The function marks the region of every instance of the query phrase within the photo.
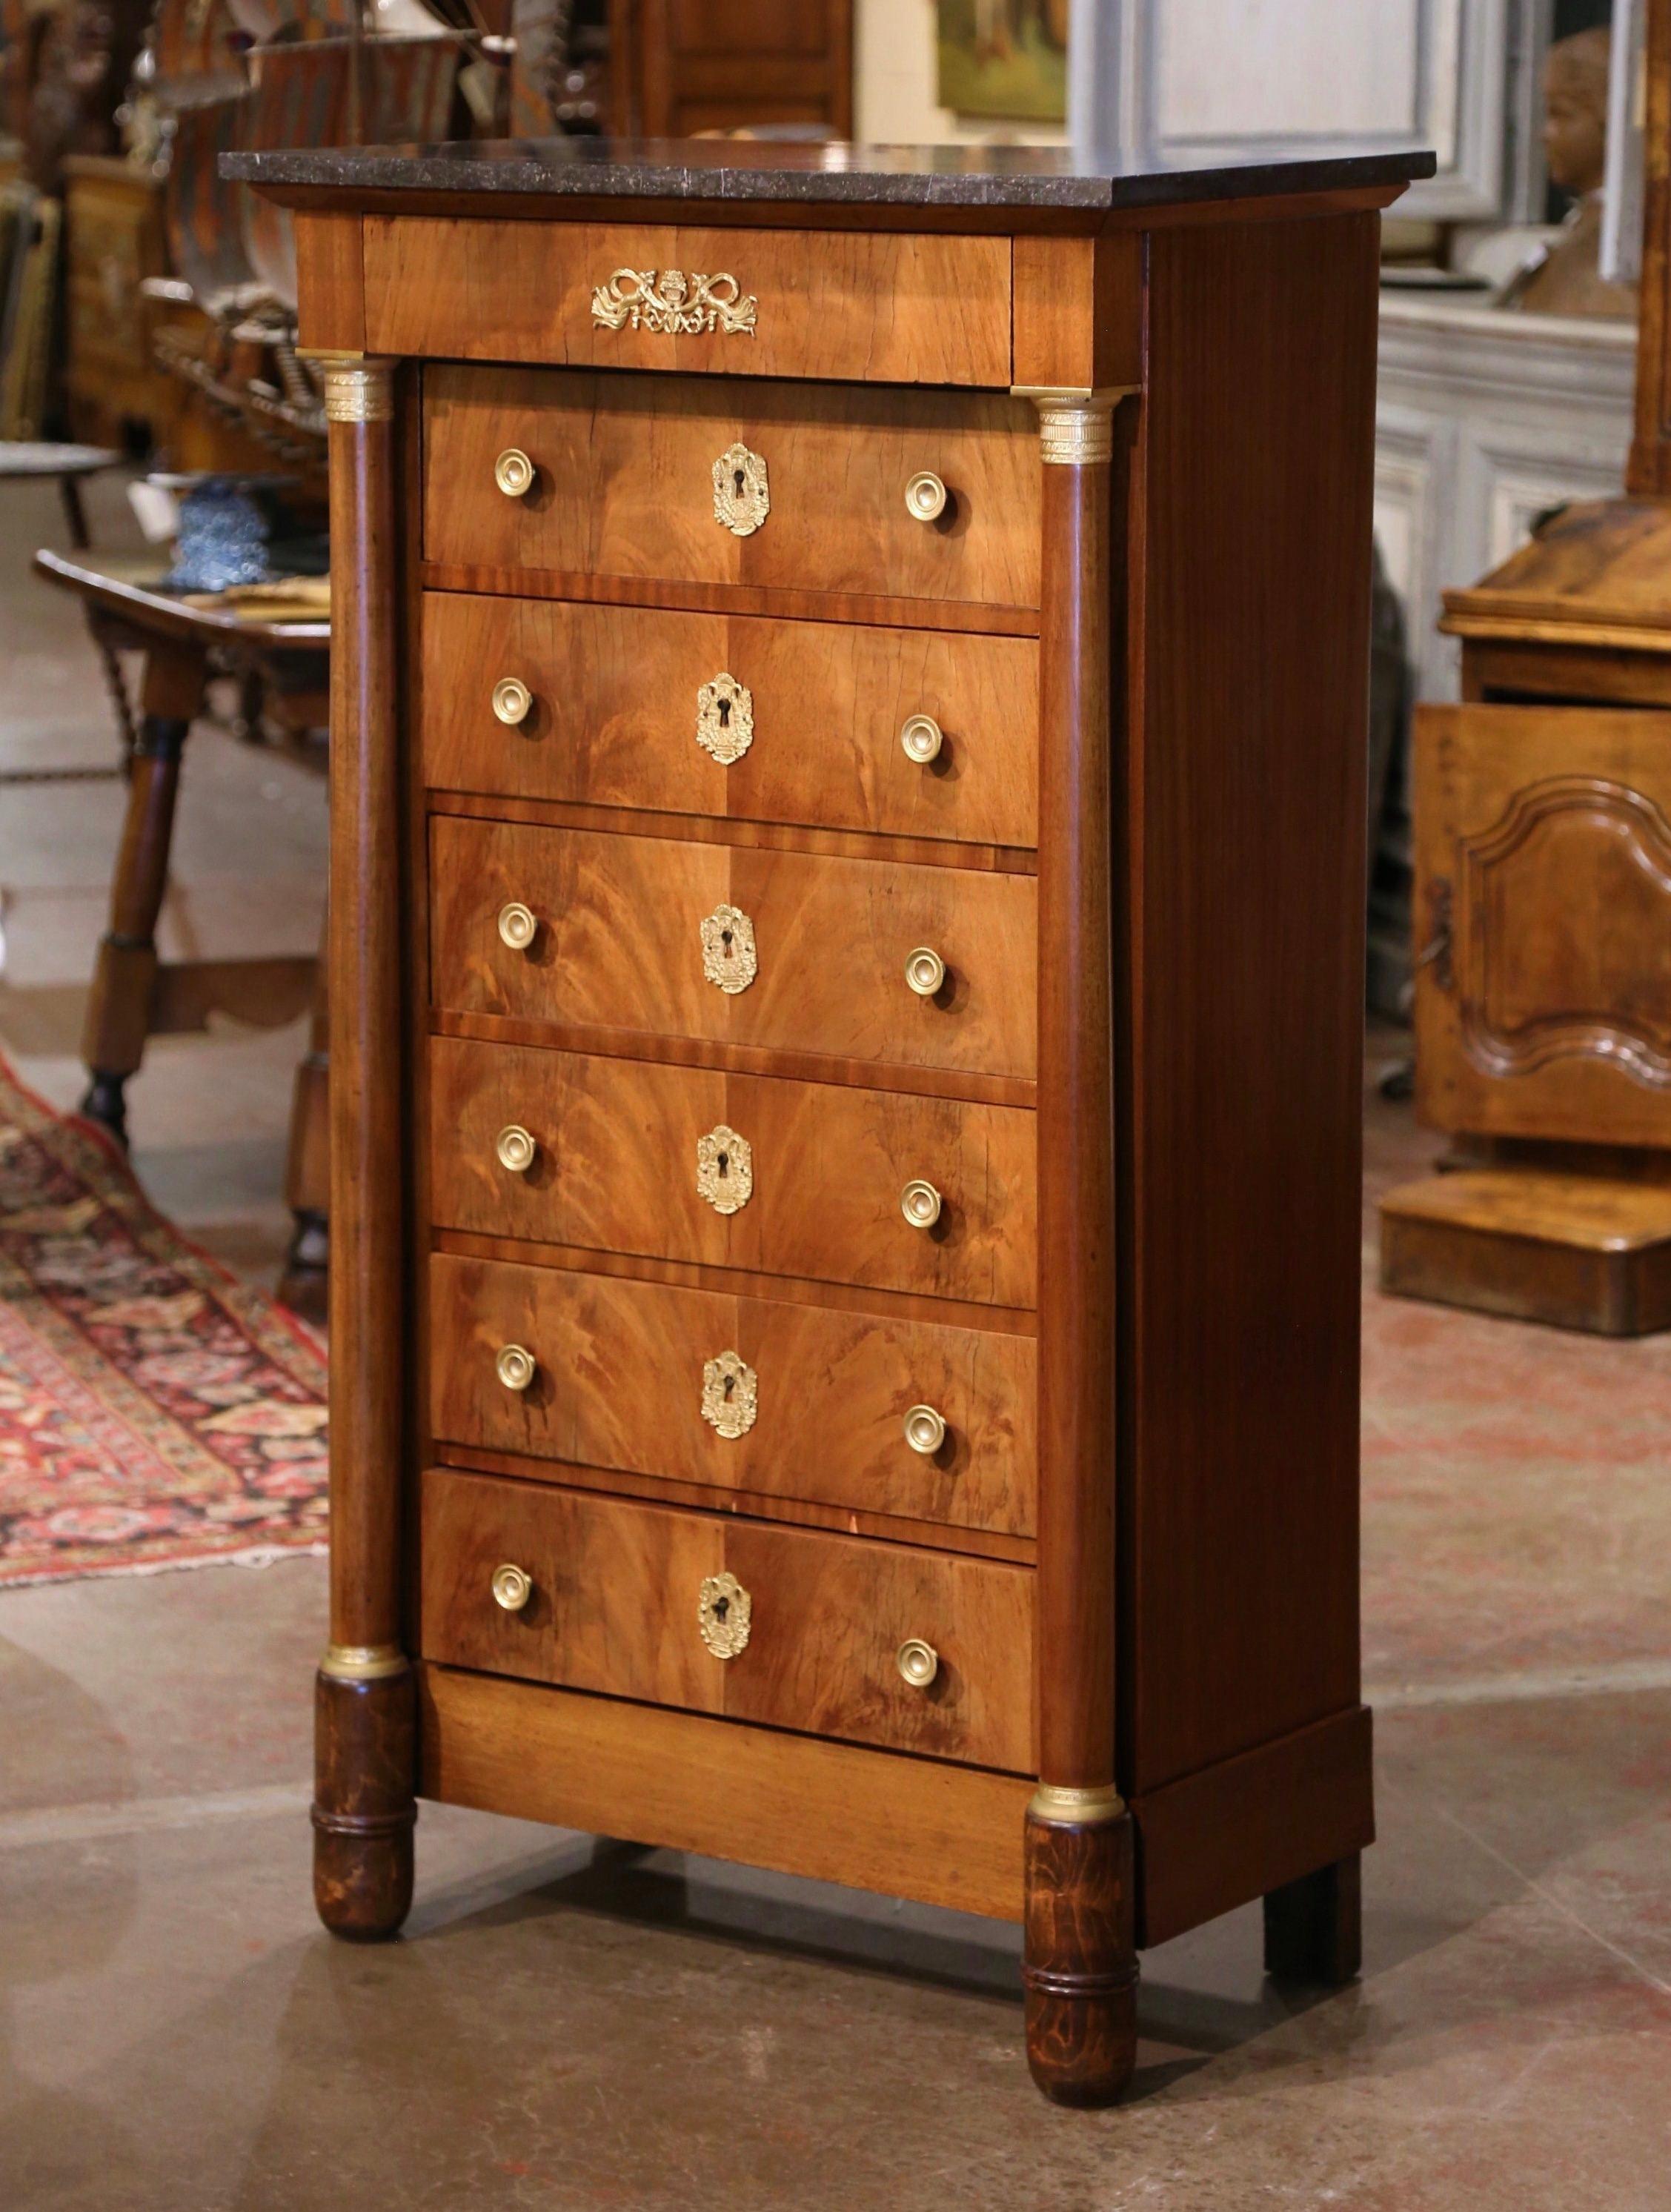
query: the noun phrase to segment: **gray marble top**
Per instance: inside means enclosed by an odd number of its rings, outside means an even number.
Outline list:
[[[1068,147],[880,146],[759,140],[619,141],[557,137],[551,139],[240,152],[222,156],[222,174],[260,185],[366,193],[406,191],[483,196],[545,195],[812,204],[890,204],[930,209],[1056,210],[1092,214],[1169,204],[1402,184],[1434,173],[1435,157],[1425,149],[1317,149],[1293,159],[1202,167],[1137,165],[1121,170],[1083,165]]]

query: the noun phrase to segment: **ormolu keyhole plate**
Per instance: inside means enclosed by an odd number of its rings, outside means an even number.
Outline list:
[[[735,443],[713,464],[714,510],[716,520],[738,538],[753,534],[763,523],[769,513],[770,502],[766,461],[739,441]]]
[[[699,689],[697,696],[696,741],[719,764],[730,765],[747,752],[754,735],[753,696],[748,687],[724,671]]]
[[[752,1603],[749,1594],[730,1572],[723,1572],[703,1579],[699,1590],[698,1626],[704,1645],[715,1657],[727,1661],[739,1656],[749,1642]]]
[[[751,1197],[753,1182],[751,1148],[747,1139],[723,1123],[698,1139],[696,1184],[699,1194],[719,1213],[728,1216],[739,1211]]]
[[[720,905],[700,924],[705,977],[727,995],[736,995],[748,988],[757,973],[757,956],[754,928],[750,917],[739,908],[728,903]]]
[[[728,1350],[704,1363],[701,1413],[721,1437],[733,1441],[753,1427],[757,1413],[757,1375],[735,1352]]]

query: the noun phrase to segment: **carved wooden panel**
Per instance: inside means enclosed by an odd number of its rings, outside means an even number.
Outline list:
[[[1609,1060],[1641,1081],[1661,1088],[1671,1082],[1671,823],[1655,801],[1620,783],[1577,775],[1546,779],[1515,793],[1499,820],[1482,835],[1460,836],[1456,914],[1461,939],[1457,976],[1468,1049],[1490,1073],[1528,1073],[1563,1054],[1585,1054]]]
[[[1426,1117],[1448,1129],[1611,1144],[1671,1142],[1671,714],[1477,705],[1422,710],[1417,720],[1418,1098]]]

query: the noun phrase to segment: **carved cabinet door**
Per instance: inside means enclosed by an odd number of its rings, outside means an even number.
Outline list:
[[[1425,1122],[1445,1130],[1613,1145],[1671,1145],[1671,712],[1467,704],[1419,709],[1415,734],[1417,1109]]]

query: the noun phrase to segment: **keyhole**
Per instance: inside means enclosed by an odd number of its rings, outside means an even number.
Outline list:
[[[735,1388],[735,1378],[730,1376],[723,1377],[723,1393],[726,1399],[730,1398]],[[720,1602],[723,1605],[726,1601],[722,1599]]]
[[[733,470],[735,495],[739,498],[743,495],[745,487],[745,472],[739,467]]]
[[[728,1174],[729,1159],[728,1154],[722,1152],[718,1155],[717,1161],[718,1172],[722,1179]]]
[[[721,940],[728,957],[733,944],[733,933],[728,926],[721,930]]]
[[[720,1596],[714,1601],[712,1609],[715,1620],[722,1624],[725,1620],[729,1610],[730,1600],[725,1596]]]
[[[731,708],[731,702],[728,699],[721,698],[718,702],[718,713],[722,729],[728,728]]]

